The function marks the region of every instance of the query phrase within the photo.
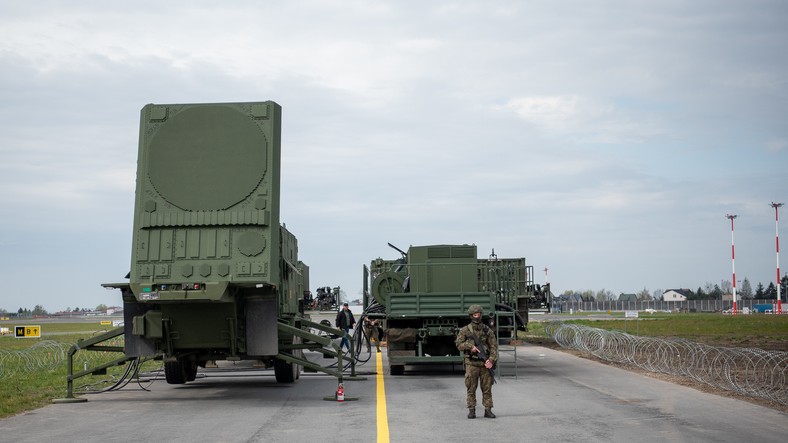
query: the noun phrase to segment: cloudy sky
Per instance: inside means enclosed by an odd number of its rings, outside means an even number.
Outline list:
[[[775,279],[775,217],[770,202],[788,202],[788,3],[780,0],[604,1],[301,1],[167,2],[135,0],[2,2],[0,11],[0,307],[10,311],[41,304],[48,310],[121,304],[120,293],[101,288],[100,283],[122,281],[130,265],[139,111],[146,103],[188,103],[274,100],[283,107],[282,219],[298,238],[301,259],[311,266],[311,287],[341,285],[351,299],[361,293],[362,265],[375,257],[396,258],[387,241],[399,246],[445,243],[476,243],[480,256],[525,257],[543,284],[545,266],[554,292],[607,289],[615,293],[697,286],[731,279],[729,212],[736,215],[736,278],[766,285]]]

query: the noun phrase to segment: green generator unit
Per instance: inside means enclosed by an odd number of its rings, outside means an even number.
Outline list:
[[[485,313],[485,322],[496,331],[500,339],[516,338],[516,331],[526,329],[528,317],[528,305],[537,286],[533,284],[533,268],[527,265],[524,258],[500,259],[493,253],[487,258],[477,258],[477,247],[473,245],[448,245],[411,246],[406,253],[391,245],[402,254],[398,259],[374,259],[364,270],[364,306],[368,316],[385,322],[388,359],[391,375],[402,375],[406,365],[446,363],[462,363],[463,359],[454,343],[458,330],[469,323],[468,307],[475,304],[481,305]]]
[[[163,355],[167,383],[179,384],[194,380],[198,367],[215,360],[256,360],[274,368],[278,382],[292,382],[299,377],[299,366],[278,355],[299,353],[293,343],[300,339],[281,330],[280,323],[299,329],[299,314],[303,313],[304,291],[309,291],[308,267],[298,259],[298,240],[280,222],[281,107],[273,101],[258,102],[195,104],[148,104],[141,109],[131,263],[128,283],[104,285],[122,290],[125,326],[125,351],[128,357]]]

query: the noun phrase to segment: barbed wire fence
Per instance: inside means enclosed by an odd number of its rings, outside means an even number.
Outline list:
[[[0,350],[0,380],[13,377],[17,375],[37,371],[55,368],[64,363],[66,358],[66,354],[70,346],[65,344],[50,340],[46,340],[37,343],[30,348],[19,350]]]
[[[0,380],[44,370],[56,370],[66,367],[68,352],[73,344],[59,342],[52,340],[43,340],[26,349],[14,350],[0,350]],[[74,357],[75,371],[97,366],[118,358],[118,352],[78,350]],[[122,336],[105,341],[103,344],[110,346],[123,346],[124,341]]]
[[[619,331],[613,331],[559,322],[552,322],[545,326],[545,333],[562,347],[586,352],[602,360],[640,368],[647,371],[689,378],[716,388],[752,397],[769,400],[788,406],[788,352],[763,350],[754,348],[731,348],[711,346],[686,340],[635,336]]]

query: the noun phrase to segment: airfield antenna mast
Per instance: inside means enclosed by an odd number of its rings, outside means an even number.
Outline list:
[[[780,275],[779,252],[779,236],[778,223],[779,219],[778,214],[778,208],[784,205],[782,203],[778,203],[772,202],[771,205],[775,211],[776,244],[776,261],[777,283],[777,313],[780,314],[782,313],[781,299],[781,280]]]
[[[734,315],[737,313],[737,305],[736,286],[735,263],[735,258],[734,235],[734,219],[737,218],[737,215],[726,214],[726,218],[730,219],[731,223],[731,242],[732,272],[732,284],[733,292],[732,296],[733,302],[733,307],[732,311]]]
[[[548,283],[548,268],[546,267],[544,268],[545,276],[545,285],[549,284]]]

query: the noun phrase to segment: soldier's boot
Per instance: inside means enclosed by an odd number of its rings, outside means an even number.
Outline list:
[[[490,410],[492,409],[485,409],[484,416],[486,418],[496,418],[496,415]]]
[[[470,419],[475,419],[476,417],[476,415],[475,408],[469,408],[469,412],[467,418]]]

